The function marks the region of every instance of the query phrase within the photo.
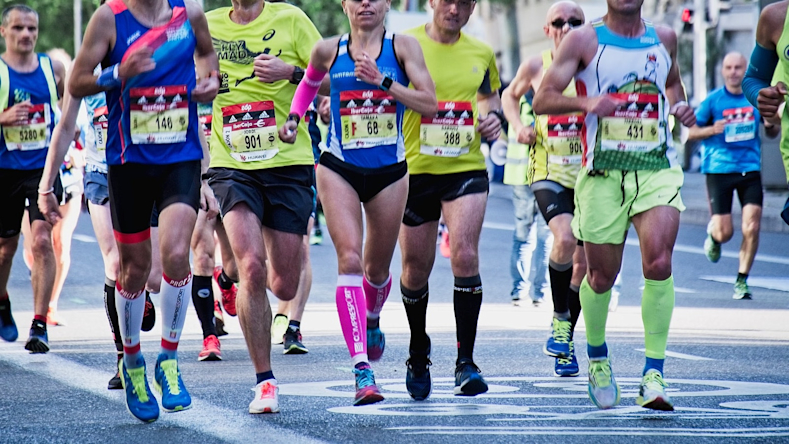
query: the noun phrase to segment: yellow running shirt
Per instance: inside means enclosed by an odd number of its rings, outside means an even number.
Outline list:
[[[304,119],[300,124],[296,142],[291,145],[280,142],[277,131],[287,118],[296,87],[287,80],[270,83],[260,82],[253,74],[254,59],[261,54],[271,54],[291,65],[306,68],[313,46],[322,38],[315,26],[300,9],[290,4],[266,2],[262,14],[247,25],[238,25],[230,20],[231,7],[219,8],[206,13],[209,28],[220,65],[220,90],[213,103],[212,132],[210,141],[211,167],[224,167],[247,170],[252,170],[294,165],[310,165],[314,163],[309,132]]]
[[[403,32],[416,38],[421,45],[428,70],[435,83],[439,110],[437,116],[422,116],[410,110],[406,111],[403,127],[409,174],[446,174],[486,169],[484,157],[480,150],[480,136],[475,129],[478,117],[477,94],[495,93],[500,87],[500,80],[493,51],[490,46],[462,32],[458,41],[452,44],[442,44],[430,39],[423,25]]]
[[[579,172],[582,166],[582,154],[581,141],[583,121],[583,115],[579,113],[553,116],[543,115],[537,116],[535,126],[536,142],[530,152],[530,160],[528,172],[529,184],[542,180],[550,180],[573,190]],[[550,50],[545,50],[542,54],[543,70],[547,71],[552,61],[552,55]],[[567,97],[575,97],[575,85],[572,80],[563,93]]]

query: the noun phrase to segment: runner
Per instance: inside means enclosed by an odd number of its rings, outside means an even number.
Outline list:
[[[756,34],[756,44],[752,53],[749,66],[742,86],[745,96],[752,105],[756,106],[762,117],[768,122],[782,127],[780,146],[786,172],[789,177],[789,119],[783,119],[787,115],[785,108],[789,79],[789,9],[789,1],[782,0],[763,7],[758,23]],[[789,197],[781,213],[782,219],[789,225]],[[779,81],[770,87],[774,77]]]
[[[154,385],[162,397],[162,406],[167,412],[191,408],[191,398],[183,383],[178,366],[177,348],[185,317],[191,285],[189,262],[189,243],[199,207],[211,211],[213,203],[210,188],[200,185],[200,160],[202,156],[195,102],[211,102],[218,89],[217,62],[202,10],[197,4],[180,0],[147,2],[136,0],[111,0],[98,9],[89,22],[82,48],[76,60],[69,86],[71,94],[82,97],[105,91],[108,105],[108,131],[106,156],[113,227],[119,251],[120,268],[116,285],[116,303],[124,350],[120,368],[128,410],[141,421],[155,421],[159,415],[159,405],[148,387],[145,361],[140,350],[139,336],[145,304],[143,293],[151,264],[150,216],[155,204],[159,212],[162,272],[161,287],[162,333],[161,348],[154,371]],[[104,69],[97,78],[92,71],[100,62]]]
[[[356,380],[355,406],[382,401],[369,361],[379,359],[384,351],[385,339],[379,327],[379,315],[391,287],[390,265],[407,196],[408,187],[402,128],[402,121],[406,106],[422,114],[433,115],[437,110],[433,83],[426,70],[421,50],[416,39],[403,35],[395,35],[386,31],[383,25],[391,2],[363,0],[341,3],[350,23],[351,33],[323,40],[313,50],[305,81],[299,85],[287,122],[280,130],[280,138],[289,144],[297,138],[297,125],[315,96],[324,77],[330,73],[332,122],[328,137],[328,151],[321,155],[317,175],[328,229],[336,249],[338,260],[338,278],[336,302],[345,341],[352,358]],[[366,217],[367,241],[363,246],[362,208]],[[415,89],[407,88],[410,79]],[[367,316],[361,316],[366,304]]]
[[[721,256],[721,244],[729,241],[733,234],[731,210],[733,194],[736,189],[742,209],[742,226],[743,238],[739,255],[739,267],[733,295],[733,299],[752,299],[747,280],[758,247],[763,197],[761,177],[761,159],[759,131],[761,116],[747,100],[742,92],[742,82],[748,62],[742,54],[733,52],[725,56],[722,63],[722,74],[724,86],[710,93],[696,111],[697,126],[690,128],[689,140],[703,140],[701,171],[706,177],[708,198],[712,214],[704,247],[707,258],[715,264]],[[781,127],[765,121],[764,126],[769,137],[777,137]]]
[[[6,49],[0,56],[0,124],[3,128],[0,143],[0,188],[3,196],[0,202],[3,211],[0,217],[0,337],[9,342],[17,341],[18,331],[12,313],[7,286],[14,254],[17,249],[26,199],[32,236],[31,251],[35,259],[31,273],[34,301],[34,318],[25,348],[32,353],[45,353],[49,351],[46,317],[54,285],[56,269],[52,240],[52,226],[38,209],[36,191],[42,174],[53,129],[58,98],[63,92],[65,69],[61,63],[35,51],[38,34],[38,13],[26,5],[13,5],[3,9],[0,30]],[[48,194],[55,192],[54,180],[38,191]],[[62,191],[58,182],[58,198]]]
[[[619,402],[620,391],[612,372],[605,337],[605,331],[611,288],[620,269],[627,229],[632,221],[639,237],[645,281],[642,302],[646,349],[646,363],[636,403],[644,407],[659,410],[674,410],[663,379],[663,366],[669,327],[674,304],[674,289],[671,260],[679,224],[679,212],[684,209],[679,191],[684,177],[671,139],[669,113],[686,126],[695,125],[695,116],[687,104],[676,60],[676,35],[672,29],[655,26],[641,19],[641,2],[609,0],[606,16],[566,34],[537,92],[533,105],[536,114],[585,113],[583,139],[584,169],[576,181],[575,214],[572,224],[575,237],[584,242],[588,271],[580,289],[586,330],[589,360],[589,395],[600,409],[612,408]],[[574,76],[578,97],[562,95]]]
[[[499,75],[493,50],[486,44],[462,32],[477,4],[471,0],[430,0],[430,6],[435,11],[431,23],[405,31],[418,41],[424,53],[430,75],[436,80],[436,95],[438,99],[438,113],[429,114],[410,109],[406,114],[404,128],[409,174],[409,193],[399,240],[402,254],[403,270],[401,278],[401,291],[411,332],[406,379],[409,394],[416,400],[426,399],[431,391],[430,361],[431,343],[425,329],[429,293],[428,281],[434,262],[439,220],[442,213],[449,232],[450,260],[454,281],[454,308],[458,349],[456,362],[454,395],[473,396],[487,391],[488,387],[473,359],[479,313],[483,295],[479,267],[478,247],[489,187],[484,157],[480,150],[480,137],[495,140],[500,136],[502,115],[498,91],[500,86]]]
[[[284,123],[296,88],[308,63],[310,50],[321,37],[316,28],[301,10],[287,3],[269,3],[262,0],[233,0],[232,7],[220,8],[207,13],[215,48],[221,60],[222,82],[219,94],[213,104],[212,155],[209,182],[219,198],[223,221],[238,268],[239,287],[235,306],[256,374],[255,395],[248,408],[250,413],[273,413],[279,411],[277,383],[270,362],[272,313],[266,293],[266,282],[280,300],[292,300],[296,296],[302,264],[302,241],[306,234],[314,197],[313,159],[307,129],[294,146],[283,145],[276,140],[277,126]],[[267,272],[266,259],[271,267]]]
[[[519,101],[522,96],[530,91],[537,92],[545,72],[553,61],[555,49],[572,29],[583,25],[585,19],[582,9],[573,1],[562,1],[553,5],[548,11],[543,31],[554,42],[554,49],[544,51],[538,56],[532,57],[522,64],[510,86],[503,92],[502,97],[505,112],[517,135],[518,142],[529,144],[536,142],[530,150],[530,160],[527,172],[529,183],[541,212],[554,237],[549,260],[549,271],[554,309],[551,335],[543,349],[544,353],[555,358],[554,375],[559,376],[578,376],[579,368],[574,349],[573,332],[581,310],[578,290],[586,270],[583,248],[572,234],[571,223],[573,217],[575,180],[581,168],[581,134],[582,116],[578,113],[559,115],[537,115],[534,127],[521,124]],[[575,96],[574,86],[572,82],[564,92],[567,96]]]

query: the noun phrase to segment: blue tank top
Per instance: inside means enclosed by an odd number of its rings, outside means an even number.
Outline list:
[[[183,0],[168,0],[172,10],[172,19],[165,25],[154,28],[146,28],[135,19],[122,0],[111,0],[108,4],[114,12],[117,36],[116,43],[109,56],[109,65],[119,63],[132,51],[145,45],[154,50],[155,70],[124,80],[121,87],[106,92],[109,115],[109,126],[106,159],[110,166],[129,162],[147,164],[167,164],[202,159],[202,152],[198,136],[199,127],[196,103],[191,101],[191,93],[196,83],[194,56],[196,40],[189,21]]]
[[[332,123],[329,130],[327,145],[331,154],[348,163],[363,168],[377,168],[403,162],[405,158],[405,154],[402,125],[405,106],[395,101],[388,91],[382,91],[375,85],[363,82],[354,76],[355,63],[349,52],[349,35],[345,34],[339,39],[337,56],[330,70]],[[378,68],[384,75],[405,86],[409,84],[407,76],[397,59],[394,48],[394,37],[392,33],[385,32],[382,44],[381,52],[376,61]]]
[[[19,73],[8,65],[8,98],[7,103],[9,108],[18,103],[29,100],[32,104],[27,121],[17,125],[3,125],[0,140],[0,168],[19,170],[32,170],[44,168],[46,160],[47,153],[55,123],[55,105],[58,99],[56,89],[49,83],[54,82],[54,75],[49,58],[45,55],[39,54],[39,65],[37,69],[29,73]],[[50,70],[45,74],[44,69]]]

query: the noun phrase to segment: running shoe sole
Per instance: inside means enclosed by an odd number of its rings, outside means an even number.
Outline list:
[[[359,398],[356,398],[354,402],[354,406],[368,405],[379,402],[384,400],[384,396],[377,392],[369,392]]]
[[[203,356],[198,356],[198,361],[221,361],[222,359],[221,355],[219,355],[213,352],[212,352],[207,355]]]
[[[555,352],[550,351],[547,346],[547,343],[543,348],[543,353],[548,356],[550,357],[557,358],[568,358],[571,356],[568,354],[563,354]]]
[[[180,405],[171,409],[165,408],[163,404],[161,407],[163,411],[170,413],[177,412],[187,410],[191,408],[192,404],[185,406]],[[155,393],[159,395],[161,400],[163,394],[162,388],[158,382],[154,379],[154,389]]]
[[[672,404],[662,397],[658,397],[651,401],[644,403],[644,400],[639,396],[636,400],[637,404],[645,408],[660,411],[674,411],[674,408]]]
[[[37,337],[30,337],[27,341],[24,348],[34,354],[47,353],[50,349],[47,342],[44,341]]]
[[[117,374],[111,378],[108,383],[107,389],[110,390],[118,390],[123,389],[123,387],[121,379],[119,375],[120,374]]]
[[[454,395],[459,396],[475,396],[484,393],[488,391],[488,386],[482,378],[477,379],[475,378],[473,379],[469,379],[459,386],[454,387]]]
[[[294,344],[291,345],[291,346],[285,349],[284,348],[283,354],[290,355],[294,355],[307,354],[309,351],[305,346],[301,345],[301,346]]]

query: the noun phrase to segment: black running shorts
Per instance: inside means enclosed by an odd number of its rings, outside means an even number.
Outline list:
[[[733,193],[736,190],[741,206],[748,204],[763,205],[763,192],[761,178],[759,170],[745,173],[717,174],[707,174],[706,181],[709,201],[711,213],[715,215],[727,214],[731,214],[733,202]]]
[[[440,220],[441,211],[441,202],[451,201],[465,195],[489,192],[489,182],[486,170],[473,171],[445,174],[441,175],[427,174],[411,175],[409,181],[409,194],[403,219],[403,223],[408,226],[418,226],[428,222]]]
[[[556,182],[548,180],[541,180],[533,183],[531,187],[540,210],[547,224],[555,216],[566,213],[572,215],[575,207],[574,202],[574,190],[566,187]]]
[[[38,206],[38,187],[44,169],[26,170],[0,169],[0,209],[0,238],[12,238],[20,233],[22,220],[25,208],[27,208],[31,225],[36,220],[46,221]],[[56,198],[59,202],[62,197],[62,187],[57,177],[54,184]]]
[[[407,166],[406,162],[401,162],[391,165],[378,168],[365,168],[352,165],[342,161],[332,154],[327,152],[323,152],[320,157],[319,164],[333,171],[342,177],[356,192],[359,197],[360,202],[365,203],[371,200],[379,193],[386,188],[404,177],[407,173]]]

